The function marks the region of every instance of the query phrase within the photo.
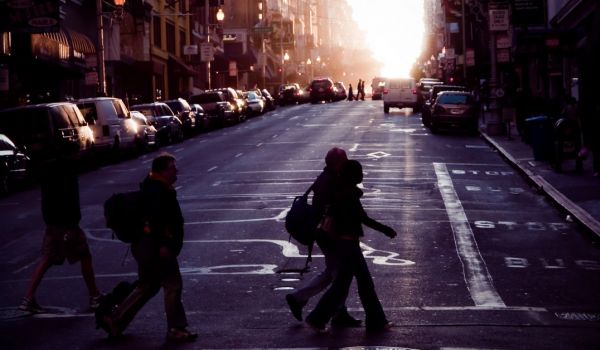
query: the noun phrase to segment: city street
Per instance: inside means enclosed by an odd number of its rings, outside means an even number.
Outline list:
[[[176,186],[185,221],[185,243],[179,259],[184,281],[183,299],[191,328],[199,333],[198,341],[177,347],[193,349],[370,348],[457,349],[594,349],[600,344],[600,252],[589,236],[570,222],[477,135],[455,131],[434,135],[421,124],[420,115],[405,109],[384,114],[382,101],[360,101],[286,106],[240,124],[206,133],[143,156],[86,172],[80,176],[82,222],[91,247],[98,286],[107,293],[120,281],[136,279],[136,266],[127,245],[113,238],[103,219],[103,203],[112,193],[136,190],[158,152],[167,151],[176,156],[180,173]],[[307,249],[290,240],[284,226],[285,215],[294,197],[304,192],[324,167],[324,154],[334,146],[345,148],[350,158],[361,161],[364,171],[362,203],[370,216],[394,228],[399,234],[394,240],[367,228],[361,244],[386,314],[396,327],[384,332],[365,332],[365,328],[335,329],[329,334],[319,334],[292,317],[284,297],[325,267],[321,253],[316,249],[310,271],[302,276],[296,271],[304,266]],[[0,198],[0,345],[4,349],[150,349],[176,347],[165,342],[166,321],[161,293],[144,307],[119,341],[108,340],[104,331],[95,329],[94,317],[88,308],[88,295],[77,264],[50,268],[38,291],[37,301],[52,312],[33,316],[16,310],[39,256],[44,227],[40,209],[40,189],[35,187]],[[364,320],[364,314],[353,283],[347,304],[351,314]],[[319,300],[315,297],[304,309],[305,317]]]

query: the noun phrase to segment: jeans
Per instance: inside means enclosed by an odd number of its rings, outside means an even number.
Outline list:
[[[126,299],[117,307],[112,316],[116,325],[121,329],[125,329],[142,307],[153,297],[159,292],[161,287],[164,289],[164,297],[165,311],[167,318],[168,328],[184,328],[188,325],[183,305],[181,300],[182,292],[182,280],[177,259],[175,256],[164,258],[160,257],[157,244],[152,239],[144,238],[132,245],[132,253],[138,264],[138,285]]]
[[[338,260],[339,269],[331,286],[322,297],[315,308],[307,317],[307,321],[319,326],[323,326],[329,322],[339,306],[343,304],[348,293],[353,277],[356,278],[358,293],[366,315],[365,323],[367,327],[376,327],[386,324],[387,320],[381,304],[375,291],[374,284],[369,271],[358,240],[350,240],[338,239],[334,245],[335,255]]]
[[[317,244],[324,255],[325,259],[325,269],[314,277],[303,287],[291,293],[295,300],[302,305],[306,304],[310,298],[318,294],[330,285],[334,278],[334,274],[336,273],[338,260],[335,256],[332,246],[333,243],[331,239],[323,236],[322,238],[317,239]],[[319,232],[320,236],[326,233]]]

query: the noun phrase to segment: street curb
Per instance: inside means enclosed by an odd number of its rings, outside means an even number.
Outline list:
[[[583,226],[597,238],[600,238],[600,223],[586,211],[576,204],[555,188],[542,177],[532,172],[526,168],[507,151],[484,132],[480,132],[485,141],[497,149],[504,158],[524,176],[532,183],[536,186],[537,190],[543,193],[553,201],[558,206],[570,214],[574,220]]]

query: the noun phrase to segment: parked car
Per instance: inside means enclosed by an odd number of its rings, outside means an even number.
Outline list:
[[[453,91],[445,91],[438,94],[435,101],[432,106],[430,126],[432,133],[437,133],[440,127],[460,127],[465,128],[469,131],[476,133],[478,132],[478,111],[473,97],[469,92]]]
[[[21,183],[27,179],[29,175],[29,159],[6,135],[0,134],[0,194],[7,193],[17,185]]]
[[[244,96],[248,106],[248,113],[252,115],[259,115],[263,113],[265,107],[265,103],[263,99],[257,95],[255,91],[249,91],[244,93]]]
[[[272,95],[271,95],[267,89],[262,89],[260,91],[262,95],[265,100],[265,107],[267,111],[275,110],[276,108],[276,104],[275,100]]]
[[[417,88],[419,103],[422,109],[426,101],[430,98],[430,94],[431,88],[435,85],[442,85],[443,82],[436,78],[421,78],[417,84]]]
[[[422,106],[421,115],[422,122],[426,127],[430,127],[430,121],[432,109],[432,106],[437,96],[440,92],[447,91],[471,91],[467,87],[463,86],[455,85],[438,84],[432,86],[429,95],[429,99],[425,101]]]
[[[136,145],[136,124],[132,121],[127,108],[121,99],[112,97],[83,98],[75,102],[94,134],[94,145],[96,151],[110,152],[115,156],[120,156],[122,152],[133,151]]]
[[[234,118],[233,122],[242,122],[246,117],[246,106],[245,102],[242,97],[237,94],[237,91],[232,88],[225,88],[219,89],[223,94],[224,100],[230,103],[233,108]]]
[[[185,134],[190,135],[196,130],[196,122],[195,115],[191,112],[191,108],[189,104],[185,99],[181,98],[176,98],[178,99],[164,101],[171,109],[179,119],[182,123]]]
[[[371,96],[373,101],[374,100],[381,100],[382,98],[385,85],[385,80],[387,80],[383,77],[376,77],[372,79],[371,87],[372,91],[372,92]]]
[[[191,107],[191,111],[194,113],[196,122],[196,127],[198,131],[203,131],[208,129],[210,125],[209,124],[210,121],[208,116],[205,112],[201,105],[197,104],[191,104],[190,107]]]
[[[0,111],[0,131],[12,140],[31,160],[32,168],[45,161],[65,154],[77,158],[84,158],[90,154],[94,147],[94,135],[77,106],[69,102],[55,102],[11,108]]]
[[[302,97],[302,90],[297,82],[292,84],[288,84],[280,85],[279,90],[277,96],[277,103],[281,106],[292,104],[297,104]]]
[[[131,106],[131,110],[139,111],[148,118],[148,121],[156,128],[158,141],[163,144],[168,144],[180,141],[184,138],[182,122],[178,119],[167,104],[160,102],[153,102],[155,103],[141,104]]]
[[[329,78],[321,78],[312,80],[309,86],[310,96],[310,100],[312,104],[322,101],[327,101],[332,102],[336,98],[334,85],[333,81]]]
[[[208,116],[210,121],[209,123],[210,127],[220,127],[226,124],[233,123],[236,118],[234,108],[225,98],[221,91],[205,91],[198,94],[190,96],[191,103],[199,104]]]
[[[148,118],[138,111],[131,111],[132,120],[136,122],[137,126],[137,130],[136,143],[140,151],[145,151],[149,149],[153,149],[159,147],[156,138],[157,130],[148,120]]]
[[[336,96],[335,100],[340,101],[340,100],[344,100],[348,98],[348,96],[346,88],[343,82],[335,82],[334,84],[336,89],[336,93],[335,96]]]
[[[415,82],[413,78],[393,78],[385,81],[383,96],[383,105],[384,113],[389,113],[389,109],[393,107],[402,109],[408,107],[415,109],[418,109],[419,107]]]

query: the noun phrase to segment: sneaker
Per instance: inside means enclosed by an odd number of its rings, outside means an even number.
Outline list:
[[[367,331],[386,331],[394,327],[394,323],[388,321],[382,324],[372,325],[367,325],[366,328]]]
[[[345,328],[351,328],[360,327],[362,323],[362,320],[358,319],[356,319],[346,312],[337,315],[333,317],[331,323],[332,327]]]
[[[293,295],[289,294],[286,295],[286,300],[289,307],[293,315],[298,321],[302,321],[303,317],[302,316],[302,310],[304,305],[299,302],[295,299]]]
[[[21,303],[18,308],[20,310],[28,312],[29,312],[34,314],[43,313],[47,311],[39,305],[35,300],[36,299],[31,299],[24,297],[21,302]]]
[[[198,336],[198,334],[197,333],[193,333],[188,330],[185,328],[172,328],[168,330],[167,334],[167,338],[169,341],[178,342],[191,342],[196,340]]]
[[[90,309],[95,310],[100,306],[100,302],[101,302],[105,295],[101,293],[95,296],[91,296],[89,299],[89,303]]]

